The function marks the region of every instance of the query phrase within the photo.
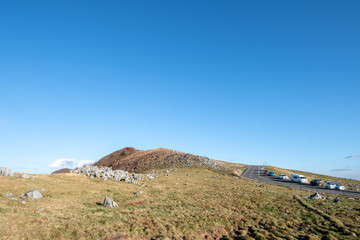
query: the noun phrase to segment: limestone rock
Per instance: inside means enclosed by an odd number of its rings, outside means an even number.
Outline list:
[[[107,197],[105,197],[103,204],[103,206],[108,207],[115,208],[113,207],[118,207],[117,203],[112,199],[111,199]]]
[[[309,199],[323,199],[321,195],[316,192],[316,193],[313,194],[309,196]]]
[[[27,179],[29,178],[29,175],[28,174],[24,174],[20,177]]]
[[[13,194],[12,193],[9,193],[2,195],[7,198],[9,198],[13,197]]]
[[[41,198],[43,197],[41,193],[37,190],[29,190],[31,191],[27,191],[25,194],[28,198],[32,200]]]
[[[0,176],[8,176],[13,177],[14,175],[12,171],[11,170],[11,169],[3,167],[0,167]]]

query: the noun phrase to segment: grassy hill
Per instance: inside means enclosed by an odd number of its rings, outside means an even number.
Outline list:
[[[360,200],[339,196],[340,202],[336,204],[329,200],[313,200],[302,198],[310,195],[310,192],[269,185],[264,186],[253,181],[199,167],[171,168],[169,173],[156,169],[158,177],[152,180],[139,180],[139,185],[110,180],[104,181],[100,178],[89,178],[84,175],[71,174],[35,175],[27,179],[6,177],[0,177],[0,239],[7,239],[336,239],[353,239],[360,235]],[[23,205],[20,200],[15,201],[2,196],[6,193],[13,193],[15,197],[28,190],[44,188],[43,198],[30,201]],[[120,206],[117,208],[107,208],[100,205],[106,196],[113,199]],[[134,191],[143,191],[137,196]],[[145,187],[140,186],[145,183]]]
[[[158,168],[179,167],[200,167],[223,171],[231,171],[235,168],[243,168],[245,165],[237,164],[232,164],[214,160],[206,157],[164,148],[145,150],[139,150],[131,147],[127,147],[114,152],[104,157],[92,165],[100,167],[103,166],[111,167],[115,170],[123,170],[131,172],[142,172],[146,170]]]

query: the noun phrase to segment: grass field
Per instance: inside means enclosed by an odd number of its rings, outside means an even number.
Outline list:
[[[340,201],[337,205],[330,200],[309,200],[302,197],[312,194],[309,192],[268,185],[259,188],[260,183],[200,168],[180,168],[177,172],[171,171],[169,177],[163,172],[158,173],[159,177],[152,180],[143,180],[139,183],[146,182],[146,187],[126,183],[87,177],[83,175],[69,174],[47,175],[32,175],[35,179],[0,177],[0,239],[152,239],[298,239],[353,239],[360,234],[360,200],[340,196]],[[30,200],[24,206],[19,198],[16,202],[2,196],[6,193],[13,193],[16,197],[28,190],[45,188],[42,199]],[[98,204],[104,200],[106,195],[118,202],[119,208],[106,208]],[[144,191],[140,196],[135,195],[133,191]]]

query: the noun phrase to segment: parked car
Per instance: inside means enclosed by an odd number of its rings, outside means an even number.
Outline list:
[[[289,177],[283,174],[279,174],[278,177],[280,179],[289,179]]]
[[[342,184],[338,183],[337,182],[335,190],[336,189],[342,191],[346,190],[345,189],[345,188]]]
[[[267,175],[269,171],[265,169],[264,172],[266,175]]]
[[[334,189],[342,191],[346,190],[345,189],[345,188],[342,184],[335,182],[326,182],[326,186],[325,187],[329,189]]]
[[[309,183],[313,186],[323,186],[323,181],[319,179],[314,179]]]
[[[268,174],[266,175],[271,176],[275,176],[277,175],[273,172],[268,172]]]
[[[291,174],[291,181],[294,182],[304,183],[308,183],[308,181],[306,177],[302,175],[296,174]]]

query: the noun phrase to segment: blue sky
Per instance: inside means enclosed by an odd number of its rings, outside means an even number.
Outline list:
[[[360,157],[346,158],[346,156],[360,154],[360,30],[360,2],[319,1],[313,2],[293,1],[65,1],[7,1],[0,4],[0,165],[31,173],[47,173],[53,170],[47,166],[59,159],[68,159],[68,166],[84,160],[96,160],[116,150],[129,146],[141,149],[164,147],[206,156],[221,160],[250,164],[264,164],[360,179]]]

